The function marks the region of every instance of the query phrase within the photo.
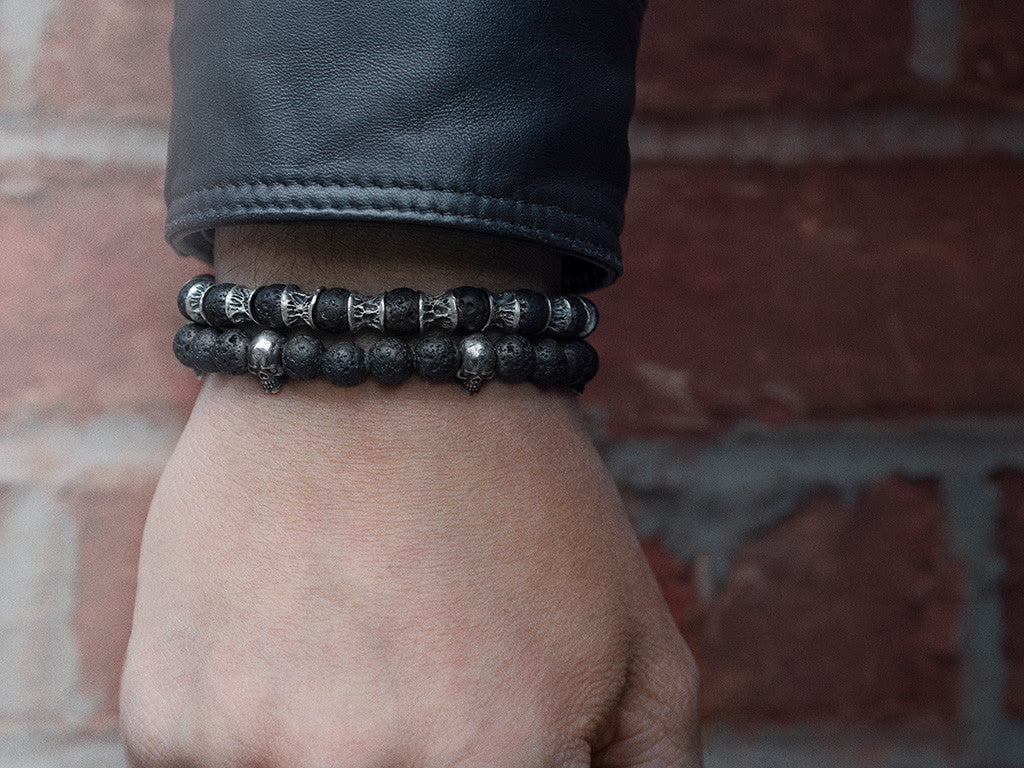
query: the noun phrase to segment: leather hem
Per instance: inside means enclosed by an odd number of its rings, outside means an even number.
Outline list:
[[[574,213],[558,206],[472,192],[419,186],[267,179],[263,180],[220,184],[190,191],[169,202],[166,238],[178,253],[213,263],[213,231],[218,226],[246,224],[315,221],[375,221],[438,225],[522,239],[564,251],[563,291],[584,292],[609,285],[621,275],[622,266],[617,233],[602,221]]]

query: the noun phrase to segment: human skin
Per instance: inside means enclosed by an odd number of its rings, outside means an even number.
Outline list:
[[[491,381],[474,397],[454,386],[413,379],[396,388],[367,383],[345,390],[321,381],[289,382],[278,395],[266,396],[253,377],[207,376],[190,419],[157,487],[143,537],[133,627],[122,679],[121,728],[129,764],[137,768],[370,768],[618,766],[700,766],[696,670],[637,542],[612,481],[587,435],[575,396],[561,390]],[[521,286],[556,291],[558,263],[552,253],[509,241],[411,227],[275,227],[219,230],[215,264],[218,279],[246,284],[341,285],[368,293],[404,285],[433,292],[467,283],[498,290]]]

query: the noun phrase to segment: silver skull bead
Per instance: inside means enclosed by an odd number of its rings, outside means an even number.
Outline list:
[[[272,394],[278,392],[284,384],[285,374],[281,358],[285,339],[281,334],[271,330],[264,330],[253,339],[249,351],[248,370],[259,379],[266,392]]]

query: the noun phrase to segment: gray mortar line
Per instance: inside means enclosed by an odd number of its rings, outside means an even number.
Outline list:
[[[168,136],[166,129],[126,124],[91,123],[39,119],[21,114],[0,114],[0,162],[35,160],[57,160],[83,163],[89,165],[122,167],[140,170],[161,170],[165,167]]]
[[[914,0],[913,7],[914,29],[907,63],[910,70],[920,77],[940,85],[949,85],[954,79],[958,70],[961,33],[961,11],[958,0]]]
[[[157,422],[128,417],[106,416],[83,424],[56,423],[47,419],[30,419],[8,424],[0,434],[0,483],[14,485],[39,483],[58,488],[93,468],[128,466],[159,470],[166,463],[183,427],[179,421]]]
[[[860,107],[817,116],[796,112],[746,111],[731,115],[683,118],[664,122],[640,118],[631,125],[630,140],[633,159],[639,162],[648,161],[766,163],[786,166],[817,162],[884,161],[915,159],[941,159],[995,155],[1024,158],[1024,116],[994,113],[947,113],[939,109],[919,107],[879,108]]]

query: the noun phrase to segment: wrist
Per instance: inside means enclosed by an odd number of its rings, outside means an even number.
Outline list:
[[[515,240],[439,228],[338,223],[326,225],[263,225],[217,229],[214,263],[218,280],[248,285],[271,283],[294,283],[303,288],[338,286],[372,295],[400,286],[431,292],[439,292],[463,285],[479,286],[494,291],[525,288],[555,293],[559,285],[562,258],[556,251]]]

